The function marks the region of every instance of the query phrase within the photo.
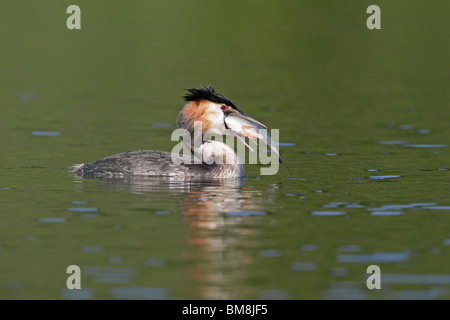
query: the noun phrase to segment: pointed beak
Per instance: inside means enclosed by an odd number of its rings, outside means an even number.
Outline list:
[[[224,121],[227,129],[227,133],[238,138],[238,139],[253,152],[253,148],[244,140],[247,138],[257,144],[257,139],[262,141],[271,148],[271,150],[277,154],[281,163],[283,162],[278,149],[268,133],[265,125],[240,111],[241,110],[236,110],[229,112],[226,116]]]

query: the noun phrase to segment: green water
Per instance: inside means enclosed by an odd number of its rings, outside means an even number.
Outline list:
[[[450,295],[450,216],[449,175],[450,165],[449,58],[450,44],[448,14],[450,6],[446,1],[376,1],[381,9],[381,30],[366,29],[366,9],[374,1],[176,1],[74,1],[81,7],[81,30],[66,29],[68,1],[39,1],[4,2],[0,11],[1,48],[0,53],[0,299],[111,299],[115,298],[200,299],[448,299]],[[210,83],[249,115],[280,131],[280,142],[296,144],[279,148],[293,175],[283,166],[275,176],[260,176],[258,165],[245,165],[249,179],[241,186],[225,184],[167,184],[150,181],[104,181],[73,178],[67,171],[71,164],[91,161],[127,150],[152,149],[170,151],[175,143],[169,140],[174,127],[158,127],[158,123],[174,123],[182,104],[183,89]],[[366,268],[374,263],[381,268],[382,290],[369,290],[366,286]],[[66,289],[67,266],[78,265],[81,269],[81,291]],[[58,132],[57,136],[32,135],[34,131]],[[330,216],[329,211],[344,213]]]

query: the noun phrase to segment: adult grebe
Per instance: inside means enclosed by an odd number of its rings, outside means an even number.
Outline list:
[[[236,137],[251,149],[249,145],[245,142],[245,138],[262,140],[278,155],[280,163],[282,161],[278,151],[272,142],[270,137],[263,128],[263,124],[245,114],[235,106],[233,102],[224,96],[216,92],[210,84],[209,86],[189,89],[184,98],[187,103],[180,112],[177,119],[177,127],[184,130],[183,142],[190,151],[190,155],[160,151],[146,150],[126,152],[106,157],[90,163],[73,165],[71,172],[79,176],[101,178],[121,178],[129,176],[144,176],[167,177],[179,179],[194,179],[241,178],[245,176],[245,171],[241,161],[233,148],[218,140],[212,140],[210,135],[231,135]],[[196,135],[196,130],[201,128],[200,135]]]

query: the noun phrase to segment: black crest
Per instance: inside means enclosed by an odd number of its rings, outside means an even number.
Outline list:
[[[210,85],[206,87],[198,87],[190,89],[185,89],[189,92],[184,97],[185,101],[207,100],[215,103],[224,104],[232,107],[237,108],[230,99],[216,92],[212,86]]]

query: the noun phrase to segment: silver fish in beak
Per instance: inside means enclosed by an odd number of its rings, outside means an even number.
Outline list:
[[[266,126],[260,122],[243,113],[240,110],[231,112],[226,116],[224,121],[229,134],[236,137],[246,146],[252,151],[254,151],[252,147],[245,141],[245,137],[257,144],[256,138],[263,141],[266,145],[270,147],[272,151],[278,155],[280,163],[283,163],[281,156],[277,147],[266,130]]]

